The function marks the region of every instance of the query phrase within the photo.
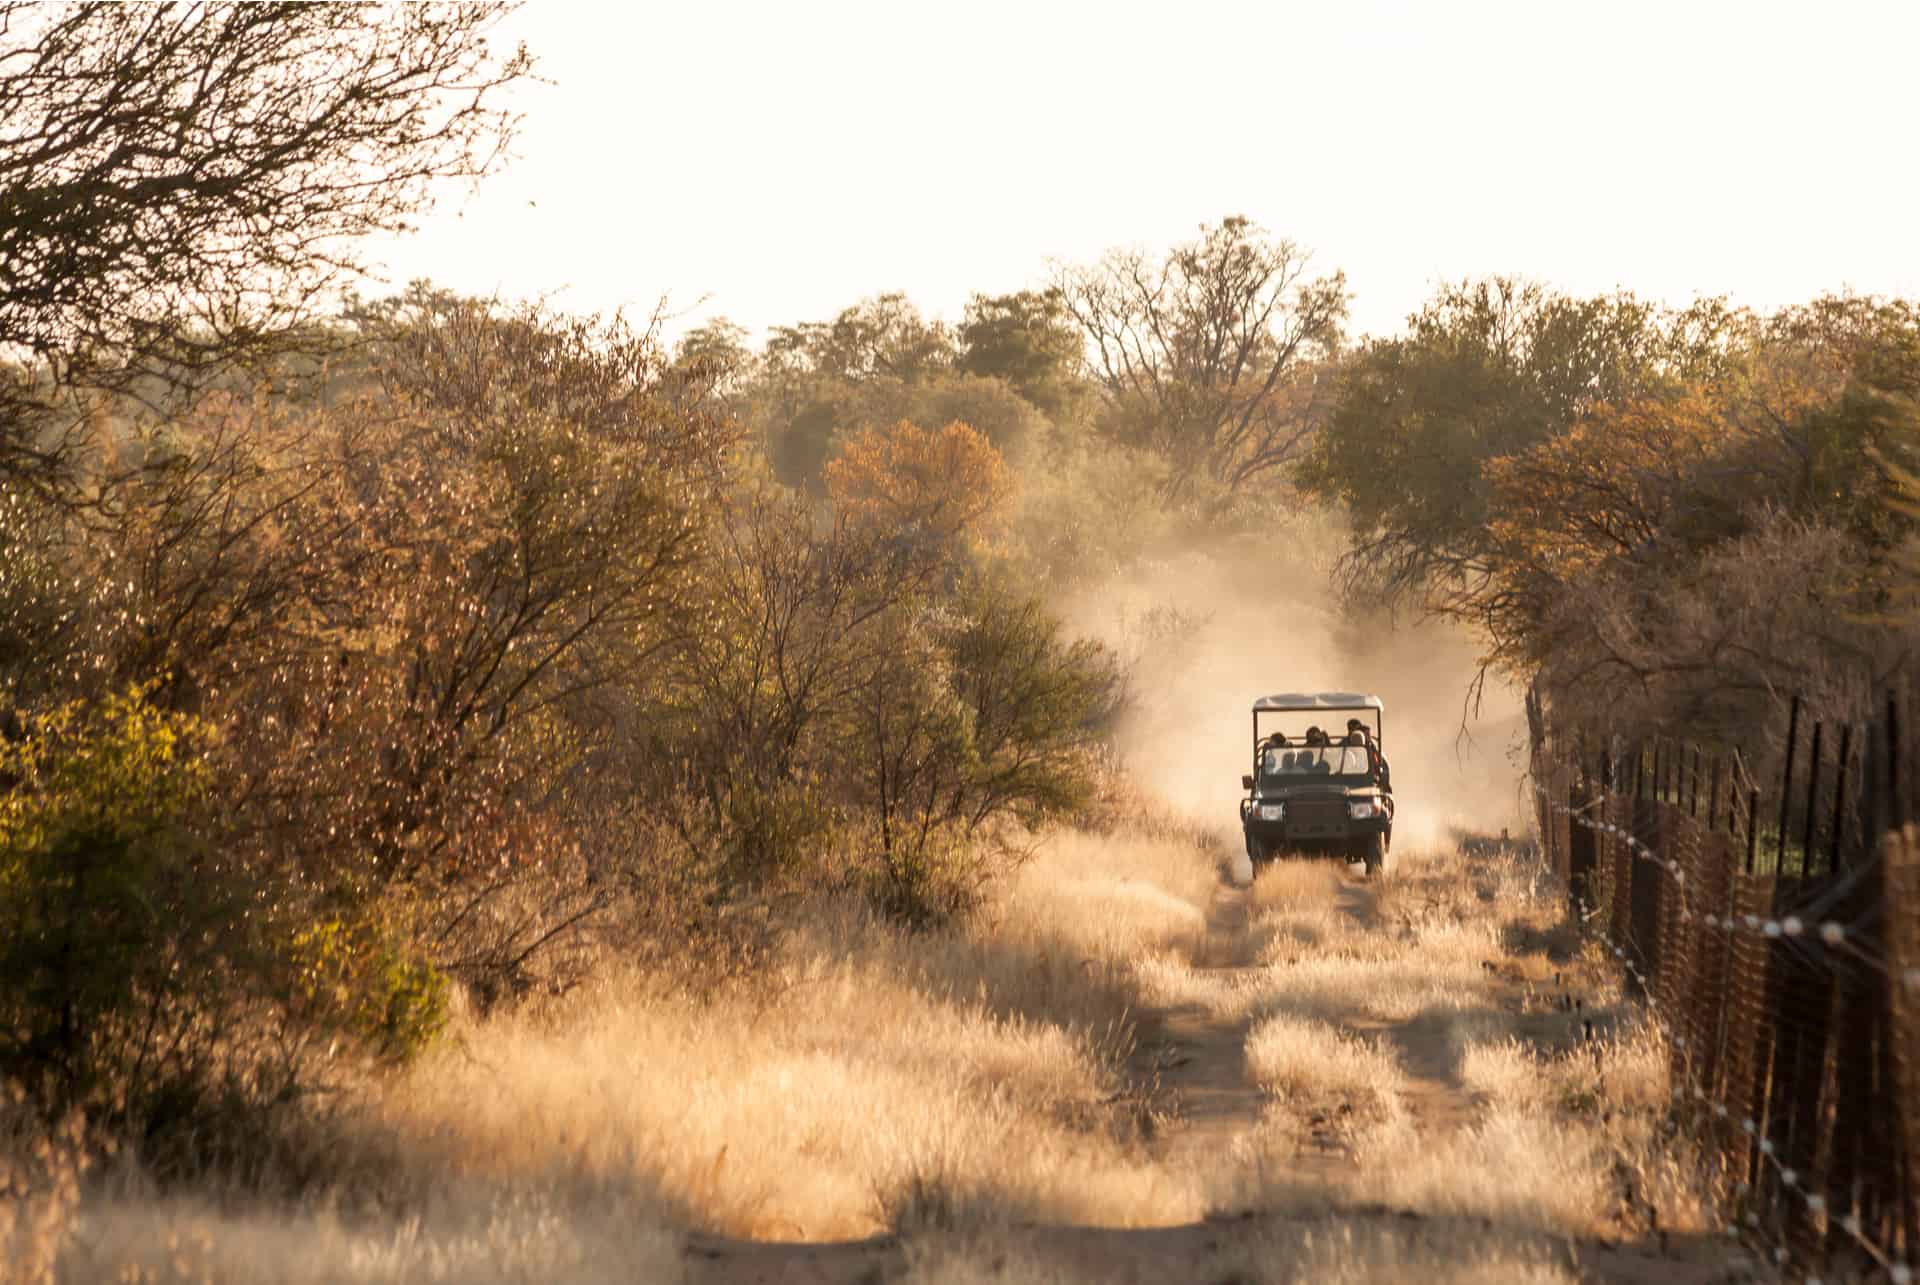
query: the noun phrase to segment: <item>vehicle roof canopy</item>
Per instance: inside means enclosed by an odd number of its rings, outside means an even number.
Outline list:
[[[1351,692],[1321,692],[1317,693],[1286,693],[1263,696],[1257,699],[1252,706],[1254,711],[1272,710],[1363,709],[1384,710],[1383,702],[1378,696]]]

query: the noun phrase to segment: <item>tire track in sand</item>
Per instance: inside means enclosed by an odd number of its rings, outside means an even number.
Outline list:
[[[1168,1164],[1217,1164],[1230,1153],[1237,1139],[1257,1127],[1275,1102],[1249,1074],[1245,1045],[1256,1020],[1254,1011],[1227,1017],[1219,1008],[1258,1009],[1248,1005],[1217,1006],[1198,1001],[1165,1006],[1142,1014],[1137,1047],[1129,1069],[1137,1091],[1163,1122],[1155,1143],[1158,1156]],[[1374,1018],[1358,1007],[1329,1019],[1338,1028],[1388,1045],[1398,1057],[1404,1076],[1400,1095],[1402,1107],[1422,1136],[1463,1127],[1473,1121],[1477,1102],[1456,1073],[1456,1054],[1444,1024],[1417,1020],[1397,1023]],[[1207,911],[1204,937],[1195,954],[1194,971],[1220,992],[1254,986],[1277,966],[1253,962],[1251,885],[1234,882],[1224,867]],[[1358,874],[1346,874],[1339,883],[1334,909],[1371,928],[1379,922],[1376,893]],[[1302,1146],[1293,1158],[1302,1177],[1348,1169],[1350,1160],[1338,1145]],[[1301,1128],[1302,1137],[1316,1135],[1313,1128]]]

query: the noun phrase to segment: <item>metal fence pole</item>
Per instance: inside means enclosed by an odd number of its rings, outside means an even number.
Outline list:
[[[1710,832],[1715,826],[1719,800],[1721,761],[1717,753],[1712,759],[1709,766],[1710,782],[1709,800],[1706,818],[1706,827]]]
[[[1889,829],[1903,829],[1908,819],[1900,735],[1901,725],[1898,693],[1890,689],[1888,694],[1886,726],[1887,778],[1889,809]]]
[[[1784,862],[1784,849],[1789,821],[1789,809],[1792,790],[1792,781],[1802,703],[1801,696],[1795,695],[1791,709],[1789,727],[1784,760],[1776,852],[1776,868]]]
[[[1815,721],[1812,733],[1806,805],[1804,810],[1803,841],[1801,856],[1801,875],[1810,878],[1814,872],[1812,866],[1815,847],[1818,794],[1822,767],[1821,756],[1823,724]]]
[[[1845,822],[1845,812],[1848,778],[1850,772],[1853,726],[1849,723],[1842,726],[1835,790],[1833,817],[1829,856],[1829,874],[1840,870]]]

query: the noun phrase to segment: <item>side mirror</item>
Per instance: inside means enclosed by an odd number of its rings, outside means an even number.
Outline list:
[[[1254,777],[1250,774],[1243,774],[1241,778],[1241,788],[1251,790],[1254,785]]]

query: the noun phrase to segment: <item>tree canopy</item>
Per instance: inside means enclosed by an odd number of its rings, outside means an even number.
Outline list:
[[[1125,442],[1150,447],[1170,460],[1175,488],[1204,479],[1231,490],[1270,476],[1297,458],[1313,434],[1321,405],[1315,366],[1339,350],[1348,297],[1343,273],[1309,278],[1310,256],[1291,241],[1275,240],[1245,218],[1230,216],[1157,259],[1139,250],[1114,250],[1090,267],[1058,267],[1053,284],[1065,308],[1085,334],[1092,371],[1104,403],[1106,431]]]
[[[75,448],[76,420],[54,421],[50,409],[62,393],[93,388],[154,393],[287,346],[331,291],[355,277],[361,237],[404,230],[443,179],[480,177],[496,166],[516,124],[498,92],[529,72],[530,58],[522,48],[498,55],[485,36],[510,6],[502,0],[436,5],[9,3],[0,4],[0,357],[10,361],[0,393],[0,469],[57,485],[60,461]]]

